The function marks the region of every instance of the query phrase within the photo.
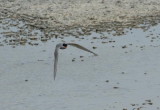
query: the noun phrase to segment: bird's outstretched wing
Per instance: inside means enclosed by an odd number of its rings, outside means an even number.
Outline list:
[[[92,53],[96,56],[97,56],[99,55],[86,48],[78,44],[72,43],[67,43],[67,44],[78,48],[85,51]]]
[[[57,69],[58,57],[58,48],[56,47],[54,54],[54,80],[55,80]]]

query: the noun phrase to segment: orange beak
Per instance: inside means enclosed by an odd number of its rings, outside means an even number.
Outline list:
[[[68,47],[66,46],[62,46],[64,47],[60,47],[60,49],[66,49]]]

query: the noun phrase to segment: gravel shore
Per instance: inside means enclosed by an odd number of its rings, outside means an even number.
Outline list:
[[[160,8],[160,0],[106,0],[80,0],[82,1],[74,0],[64,0],[66,1],[58,0],[30,0],[26,1],[22,0],[1,0],[0,5],[1,9],[0,7],[1,18],[4,18],[1,16],[6,16],[14,18],[20,18],[24,20],[25,21],[29,22],[30,25],[41,28],[54,28],[63,27],[67,28],[78,27],[82,27],[95,26],[103,24],[110,22],[130,22],[134,20],[138,20],[140,18],[159,16]]]

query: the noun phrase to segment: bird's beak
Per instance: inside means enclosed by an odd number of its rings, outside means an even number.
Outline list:
[[[60,47],[60,49],[66,49],[68,47],[66,46],[62,46],[64,47]]]

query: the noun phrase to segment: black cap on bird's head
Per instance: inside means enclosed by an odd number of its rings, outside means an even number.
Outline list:
[[[64,43],[63,46],[66,47],[67,47],[67,44]]]
[[[63,43],[61,47],[59,48],[62,49],[66,49],[67,48],[67,44]]]

